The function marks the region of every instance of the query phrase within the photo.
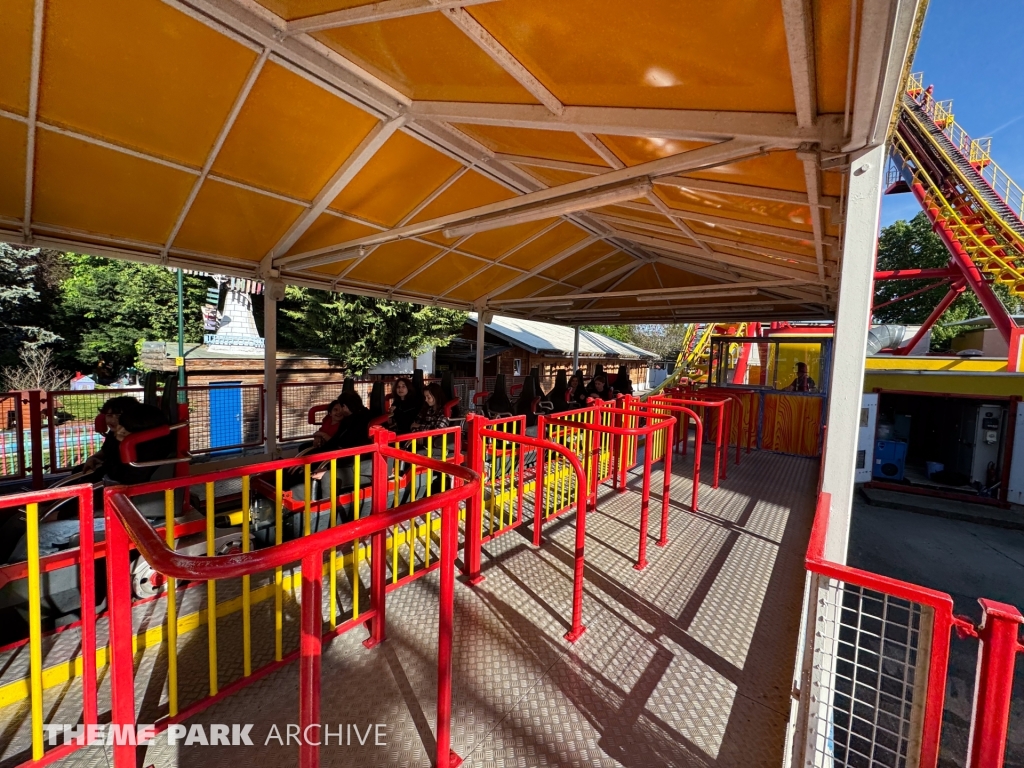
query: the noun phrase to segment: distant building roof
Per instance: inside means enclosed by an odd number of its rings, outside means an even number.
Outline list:
[[[499,337],[510,343],[536,354],[573,355],[574,329],[565,326],[496,315],[486,327],[487,332]],[[612,357],[624,359],[659,359],[659,355],[627,343],[615,340],[598,333],[580,330],[579,353],[581,357]],[[469,313],[468,322],[476,327],[477,313]]]
[[[996,326],[988,315],[983,315],[956,322],[942,324],[948,327],[963,327],[967,326],[981,328],[992,328]],[[1011,315],[1010,317],[1019,325],[1024,324],[1024,315]]]

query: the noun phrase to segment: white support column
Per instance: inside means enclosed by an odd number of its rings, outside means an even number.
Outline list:
[[[828,428],[824,449],[822,490],[832,494],[832,508],[825,554],[830,561],[846,563],[857,446],[858,427],[863,391],[866,342],[869,325],[886,147],[878,146],[852,159],[846,222],[843,243],[840,284],[835,324],[827,420]]]
[[[574,340],[572,364],[573,373],[579,368],[579,348],[580,330],[579,326],[574,326]]]
[[[278,456],[277,437],[277,303],[284,296],[284,284],[278,281],[267,281],[264,297],[264,335],[265,349],[264,364],[265,418],[266,454],[270,457]]]

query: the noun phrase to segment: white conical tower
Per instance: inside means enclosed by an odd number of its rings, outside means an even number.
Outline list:
[[[246,293],[231,287],[226,294],[223,311],[219,314],[218,329],[212,337],[207,337],[208,350],[215,352],[227,352],[237,355],[263,356],[264,341],[259,335],[253,315],[251,297]]]

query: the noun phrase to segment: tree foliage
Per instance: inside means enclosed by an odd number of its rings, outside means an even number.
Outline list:
[[[56,342],[60,337],[52,328],[55,285],[59,280],[59,253],[36,248],[21,248],[0,242],[0,364],[11,365],[18,360],[23,348]]]
[[[284,301],[279,305],[280,315],[278,327],[279,340],[297,348],[325,351],[339,362],[349,374],[358,375],[382,362],[400,357],[422,353],[429,346],[445,344],[460,331],[466,319],[465,312],[416,305],[374,298],[331,293],[289,286]]]
[[[628,343],[654,353],[665,359],[674,359],[679,353],[686,327],[685,324],[660,325],[656,324],[637,324],[635,325],[590,325],[580,326],[585,330],[598,333],[623,342]]]
[[[138,343],[144,340],[172,340],[177,338],[177,274],[163,267],[89,256],[66,254],[65,258],[69,273],[61,288],[62,313],[68,346],[78,360],[89,364],[104,359],[115,368],[133,364],[137,356]],[[203,331],[201,314],[209,279],[186,275],[184,281],[185,341],[201,342]]]
[[[941,268],[947,266],[950,258],[946,247],[932,229],[929,221],[922,211],[909,221],[899,220],[884,228],[879,239],[878,258],[878,269],[885,270],[916,268]],[[886,324],[917,325],[923,322],[947,293],[948,285],[944,284],[932,289],[882,308],[872,313],[876,322]],[[961,327],[950,327],[950,323],[986,314],[975,294],[968,288],[953,302],[933,329],[931,347],[933,351],[943,351],[948,349],[953,338],[969,330]],[[929,285],[933,280],[901,281],[876,281],[874,296],[875,306]],[[1003,285],[995,285],[995,292],[1009,311],[1016,313],[1021,311],[1022,302],[1010,296]]]

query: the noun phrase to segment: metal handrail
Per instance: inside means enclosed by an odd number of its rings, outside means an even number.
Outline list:
[[[161,481],[133,486],[116,486],[105,490],[105,496],[137,548],[156,571],[166,576],[193,581],[207,581],[251,575],[299,560],[305,555],[343,545],[406,521],[427,510],[462,501],[479,490],[479,476],[469,468],[386,446],[368,446],[306,457],[300,462],[284,459],[265,466],[268,471],[311,462],[342,458],[377,451],[383,456],[436,471],[451,474],[464,481],[463,485],[401,506],[383,515],[373,515],[278,545],[252,552],[211,557],[180,555],[172,550],[131,502],[130,496],[208,482],[206,475],[171,481]],[[239,468],[239,477],[250,468]]]

